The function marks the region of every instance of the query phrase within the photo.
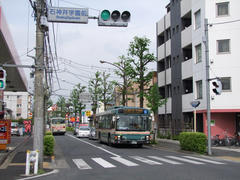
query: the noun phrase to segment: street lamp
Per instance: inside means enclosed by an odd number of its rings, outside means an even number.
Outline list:
[[[103,63],[109,64],[115,67],[120,70],[122,74],[120,75],[123,79],[122,95],[122,104],[123,106],[127,106],[127,87],[128,89],[127,77],[126,70],[127,66],[125,62],[123,61],[121,61],[122,67],[121,65],[117,65],[113,63],[107,61],[101,60],[100,59],[100,63],[104,64]]]

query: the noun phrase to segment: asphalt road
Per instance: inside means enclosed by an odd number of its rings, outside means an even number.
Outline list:
[[[240,180],[240,164],[228,161],[222,161],[215,159],[211,159],[201,156],[192,155],[175,152],[171,152],[163,149],[155,149],[151,147],[145,147],[141,148],[124,146],[125,147],[110,147],[104,144],[101,144],[97,141],[85,139],[79,139],[71,135],[67,134],[64,136],[55,136],[57,148],[56,162],[59,173],[42,177],[36,179],[53,180],[74,180],[76,179],[91,180],[154,180],[158,179],[169,180]]]

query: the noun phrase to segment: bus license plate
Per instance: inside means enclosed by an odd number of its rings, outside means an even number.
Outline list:
[[[136,141],[132,141],[131,144],[137,144],[137,142]]]

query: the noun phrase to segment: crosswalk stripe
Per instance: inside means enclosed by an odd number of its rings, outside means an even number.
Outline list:
[[[101,158],[92,158],[92,160],[93,160],[100,165],[105,168],[110,168],[117,167],[112,164]]]
[[[83,170],[84,169],[92,169],[84,160],[80,159],[73,159],[73,161],[79,169]]]
[[[171,164],[175,164],[175,165],[179,164],[183,164],[182,163],[175,161],[163,158],[155,156],[147,156],[150,158],[161,161]]]
[[[183,156],[190,159],[192,159],[197,160],[209,163],[216,164],[226,164],[221,162],[215,161],[214,161],[206,159],[199,158],[190,156]]]
[[[163,163],[158,162],[145,158],[138,156],[129,156],[132,158],[141,162],[143,162],[150,165],[160,165]]]
[[[121,157],[110,157],[113,159],[127,166],[137,166],[139,165],[135,163],[125,159]]]
[[[190,163],[195,164],[203,164],[205,163],[200,162],[187,159],[174,156],[165,156],[172,159],[179,160],[181,161]]]

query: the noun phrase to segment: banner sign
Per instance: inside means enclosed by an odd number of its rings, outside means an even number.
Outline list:
[[[71,23],[82,23],[87,24],[88,22],[88,8],[77,8],[53,7],[49,7],[48,12],[48,21],[50,22],[54,22]]]

